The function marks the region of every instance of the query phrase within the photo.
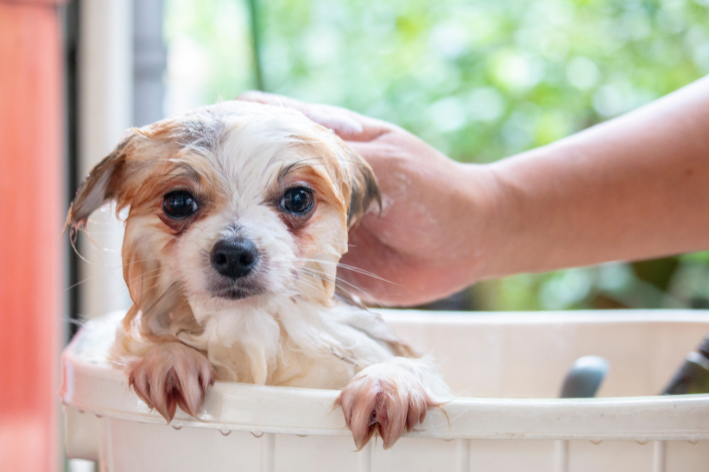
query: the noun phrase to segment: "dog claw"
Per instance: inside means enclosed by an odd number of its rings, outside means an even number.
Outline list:
[[[151,408],[156,410],[170,423],[175,414],[177,406],[190,415],[195,417],[203,403],[208,387],[214,383],[215,379],[214,370],[206,357],[189,347],[179,343],[166,343],[157,346],[150,350],[142,360],[135,365],[129,376],[129,385],[143,402]]]
[[[423,421],[429,408],[441,405],[430,397],[419,380],[413,374],[399,375],[393,379],[380,373],[368,375],[366,369],[359,374],[345,387],[336,400],[336,406],[342,407],[346,422],[352,433],[357,450],[361,450],[376,432],[382,438],[384,449],[392,447],[405,431],[411,431],[415,425]]]

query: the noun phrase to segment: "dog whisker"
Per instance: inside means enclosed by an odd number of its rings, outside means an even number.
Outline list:
[[[341,290],[351,296],[354,296],[354,294],[338,284],[338,282],[345,283],[358,292],[364,295],[367,295],[366,291],[354,284],[350,282],[340,279],[336,277],[334,281],[330,279],[320,275],[313,270],[309,269],[300,269],[298,270],[309,275],[320,279],[326,282],[333,284]]]
[[[299,258],[295,260],[306,262],[315,262],[325,264],[336,265],[338,269],[340,268],[361,274],[362,275],[368,276],[381,281],[387,283],[394,285],[401,285],[391,281],[383,278],[371,272],[358,268],[354,266],[343,264],[338,262],[328,261],[316,259],[307,259]]]

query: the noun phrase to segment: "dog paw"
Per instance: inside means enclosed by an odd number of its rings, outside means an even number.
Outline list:
[[[441,406],[431,398],[416,375],[403,369],[386,365],[373,365],[358,373],[342,391],[336,400],[336,406],[342,407],[346,422],[352,433],[357,450],[361,450],[376,432],[382,437],[384,449],[390,449],[405,431],[410,431],[415,425],[424,420],[428,408]]]
[[[215,379],[214,371],[208,359],[197,351],[185,345],[178,343],[167,343],[158,345],[151,349],[140,362],[135,365],[129,375],[129,385],[141,399],[152,409],[156,409],[169,423],[174,416],[177,406],[190,415],[195,417],[203,403],[207,389],[214,383]]]

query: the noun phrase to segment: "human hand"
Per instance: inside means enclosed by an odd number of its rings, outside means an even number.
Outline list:
[[[346,109],[325,105],[309,104],[285,97],[258,92],[248,92],[237,99],[298,109],[314,121],[332,130],[345,141],[371,165],[378,179],[382,195],[382,213],[369,213],[350,232],[348,253],[343,256],[338,274],[342,288],[358,296],[365,301],[391,305],[416,305],[438,299],[462,289],[479,278],[485,261],[498,239],[494,237],[496,180],[493,173],[484,166],[457,163],[406,131],[392,124],[363,116]]]

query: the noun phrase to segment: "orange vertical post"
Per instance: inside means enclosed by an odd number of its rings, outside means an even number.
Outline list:
[[[62,90],[61,33],[57,8],[58,0],[0,0],[0,472],[53,472],[59,469],[57,422],[57,373],[61,323],[61,282],[63,190],[62,135]]]

